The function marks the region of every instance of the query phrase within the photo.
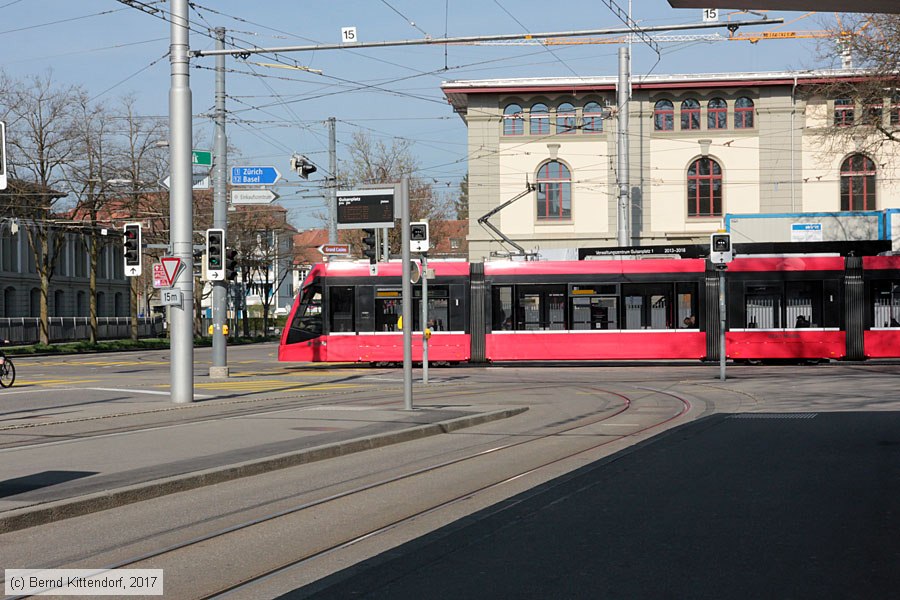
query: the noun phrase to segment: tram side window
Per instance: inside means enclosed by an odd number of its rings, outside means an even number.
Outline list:
[[[692,329],[700,327],[699,301],[698,284],[687,282],[676,284],[676,307],[675,326]]]
[[[674,302],[673,296],[674,288],[673,284],[631,284],[623,287],[625,315],[625,329],[660,329],[675,328],[674,314],[673,310]]]
[[[900,281],[877,281],[873,283],[872,292],[874,327],[900,327]]]
[[[322,288],[317,285],[306,287],[302,292],[300,299],[300,306],[296,313],[288,334],[288,343],[294,343],[302,340],[321,335],[323,331],[322,298]]]
[[[570,321],[572,330],[609,330],[618,328],[617,310],[618,298],[618,286],[614,284],[572,284],[570,288]]]
[[[513,290],[512,286],[492,286],[492,325],[491,329],[494,331],[503,330],[510,330],[514,328],[515,320],[513,313]]]
[[[524,285],[517,288],[518,297],[515,329],[520,330],[566,330],[566,291],[564,286],[528,286]]]
[[[337,332],[354,332],[354,298],[355,288],[352,286],[334,286],[329,288],[330,322],[330,330],[332,333]]]
[[[782,328],[782,291],[780,286],[751,285],[746,287],[745,296],[745,302],[746,328],[756,328],[765,329]]]
[[[433,331],[446,331],[450,329],[449,306],[449,291],[448,286],[440,285],[429,286],[428,293],[428,327]],[[421,298],[422,292],[420,287],[413,290],[414,296],[413,308],[414,322],[414,329],[421,332]]]
[[[402,296],[400,290],[388,289],[376,289],[375,296],[375,331],[388,332],[397,330],[397,321],[402,313]]]
[[[822,307],[822,282],[794,282],[786,281],[785,328],[821,327],[823,322]]]

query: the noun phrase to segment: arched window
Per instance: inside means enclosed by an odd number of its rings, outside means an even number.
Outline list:
[[[538,171],[536,180],[537,188],[537,220],[548,220],[571,219],[571,175],[569,169],[559,161],[550,161],[541,166]]]
[[[6,318],[18,316],[17,313],[17,308],[15,302],[15,287],[10,286],[5,288],[3,294],[3,314]]]
[[[531,107],[530,116],[530,135],[545,135],[549,134],[549,110],[546,104],[538,103]]]
[[[602,108],[600,104],[596,102],[588,102],[583,109],[583,131],[586,133],[593,133],[602,132],[603,128],[603,121]]]
[[[556,129],[556,134],[574,134],[576,131],[576,116],[575,107],[570,103],[564,103],[557,106]]]
[[[54,316],[61,317],[66,316],[65,311],[65,294],[63,290],[56,290],[54,293]]]
[[[659,131],[672,131],[674,128],[674,106],[672,102],[668,100],[659,100],[654,107],[654,130]]]
[[[29,299],[29,317],[40,317],[40,309],[41,293],[39,288],[32,288],[30,292]]]
[[[727,129],[727,103],[722,98],[714,98],[709,101],[707,109],[708,117],[708,129]]]
[[[751,98],[745,97],[740,97],[735,102],[734,117],[736,129],[749,129],[754,127],[754,104]]]
[[[89,316],[88,312],[88,308],[86,302],[86,293],[82,290],[77,292],[76,299],[76,316],[82,317],[85,316]]]
[[[503,120],[503,135],[520,135],[524,134],[522,108],[517,104],[510,104],[504,109]]]
[[[841,165],[840,183],[841,205],[841,211],[876,210],[876,172],[875,163],[869,158],[861,154],[854,154],[847,158]]]
[[[853,124],[855,116],[855,106],[853,100],[848,98],[839,98],[834,100],[834,126],[841,127],[850,126]]]
[[[698,101],[694,99],[687,99],[681,103],[681,130],[700,130],[700,105]]]
[[[708,157],[701,157],[693,162],[688,168],[687,177],[687,213],[689,217],[710,217],[722,215],[722,173],[720,165],[714,160]]]

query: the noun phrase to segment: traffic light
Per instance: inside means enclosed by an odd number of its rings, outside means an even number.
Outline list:
[[[367,258],[368,256],[370,264],[376,264],[378,256],[378,243],[375,229],[363,229],[364,236],[362,241],[365,246],[363,253]]]
[[[309,175],[317,171],[317,167],[310,162],[306,157],[298,155],[292,156],[290,161],[291,169],[297,172],[300,177],[304,179],[308,179]]]
[[[232,248],[228,248],[225,253],[225,279],[229,281],[235,280],[237,276],[238,260],[237,261],[238,251]]]
[[[207,279],[213,281],[224,280],[224,229],[208,229],[206,235],[206,263]]]
[[[203,249],[193,249],[193,278],[202,278],[203,258]]]
[[[426,253],[429,249],[429,231],[427,222],[416,222],[410,224],[410,242],[411,251],[414,252]]]
[[[123,251],[124,259],[125,275],[131,277],[141,275],[142,266],[141,237],[141,223],[126,223],[124,229],[124,247]]]

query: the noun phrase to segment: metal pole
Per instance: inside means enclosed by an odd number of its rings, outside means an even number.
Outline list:
[[[335,117],[328,118],[329,140],[329,171],[330,175],[328,179],[329,188],[328,195],[329,208],[328,212],[329,218],[329,243],[333,244],[338,243],[336,193],[337,180],[336,165],[336,121]]]
[[[171,308],[170,350],[171,398],[174,403],[188,403],[193,401],[193,265],[192,152],[192,102],[189,73],[189,35],[188,0],[171,0],[170,55],[171,76],[169,98],[170,140],[170,241],[174,256],[179,258],[185,267],[176,275],[173,288],[182,293],[182,304]]]
[[[423,346],[422,357],[422,378],[423,384],[428,384],[428,312],[427,257],[427,253],[422,253],[421,257],[422,277],[422,305],[421,309],[422,319],[422,342]]]
[[[618,50],[619,68],[617,99],[617,168],[619,193],[618,198],[617,225],[617,242],[619,246],[629,246],[628,221],[629,195],[629,176],[628,161],[629,147],[628,142],[629,78],[629,56],[628,49],[624,47]]]
[[[402,267],[402,318],[404,323],[403,332],[404,408],[411,411],[413,407],[412,384],[412,332],[413,326],[412,303],[412,286],[410,274],[410,246],[409,186],[408,175],[403,175],[401,182],[401,245]]]
[[[227,193],[226,182],[227,150],[225,126],[225,55],[216,55],[215,98],[215,131],[213,152],[214,158],[212,174],[214,194],[213,199],[213,227],[224,230],[224,241],[227,241]],[[210,378],[226,378],[230,375],[227,363],[227,338],[223,331],[226,321],[227,281],[212,281],[212,365],[209,371]],[[220,27],[215,29],[217,49],[224,49],[225,28]]]
[[[726,381],[726,344],[725,339],[726,317],[725,277],[725,268],[719,269],[719,329],[720,337],[719,341],[720,349],[720,381]]]
[[[382,250],[381,254],[384,262],[388,262],[390,260],[389,245],[389,232],[388,228],[381,228],[382,245]]]

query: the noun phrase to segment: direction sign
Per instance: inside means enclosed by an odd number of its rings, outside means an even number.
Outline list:
[[[211,151],[197,150],[192,150],[192,165],[197,166],[212,166],[212,156]]]
[[[272,185],[282,176],[274,166],[239,166],[231,168],[231,185]]]
[[[173,284],[181,266],[181,258],[168,256],[165,256],[160,258],[164,273],[163,273],[166,283],[166,287],[171,287]]]
[[[192,175],[192,189],[199,190],[205,190],[210,189],[210,177],[209,173],[195,172]],[[167,176],[161,183],[166,189],[170,189],[170,176]]]
[[[268,189],[251,189],[247,190],[231,190],[231,204],[269,204],[280,196],[273,191]]]
[[[342,255],[346,256],[350,254],[351,249],[349,244],[324,244],[318,247],[318,251],[324,255]]]

